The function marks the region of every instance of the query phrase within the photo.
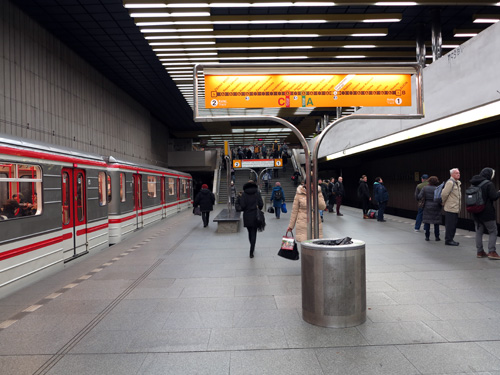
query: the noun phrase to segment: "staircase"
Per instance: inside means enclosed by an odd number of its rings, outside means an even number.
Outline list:
[[[260,187],[262,198],[266,206],[269,206],[272,189],[278,180],[281,184],[282,189],[283,187],[286,202],[288,203],[287,206],[291,206],[297,189],[294,185],[294,182],[290,179],[293,173],[293,169],[291,165],[288,165],[287,171],[283,172],[280,168],[278,178],[272,178],[269,183],[269,191],[266,193],[263,180]],[[256,180],[255,174],[249,170],[235,170],[235,184],[237,192],[243,191],[243,185],[248,182],[249,179]],[[219,189],[219,198],[218,203],[223,204],[227,204],[227,177],[225,171],[221,175]],[[259,174],[262,169],[259,169],[255,171]],[[271,176],[275,175],[271,170]]]

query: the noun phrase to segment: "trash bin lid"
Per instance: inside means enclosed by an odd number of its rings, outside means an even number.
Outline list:
[[[326,238],[324,239],[314,239],[308,240],[301,242],[301,246],[308,249],[323,250],[333,251],[338,250],[344,250],[353,249],[365,246],[365,242],[360,240],[355,239],[351,239],[351,243],[336,245],[344,238]]]

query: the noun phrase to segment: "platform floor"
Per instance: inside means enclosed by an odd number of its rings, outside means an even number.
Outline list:
[[[247,233],[244,228],[235,234],[216,233],[216,222],[204,229],[200,218],[187,211],[142,231],[132,238],[0,301],[0,371],[1,375],[42,374],[181,374],[232,374],[290,374],[500,374],[500,261],[475,258],[474,233],[458,230],[459,247],[448,247],[442,242],[424,241],[424,234],[413,232],[413,221],[388,215],[386,223],[362,219],[360,210],[345,207],[343,217],[325,213],[324,237],[349,236],[366,241],[367,265],[367,321],[363,325],[344,329],[321,328],[305,323],[301,317],[300,262],[288,261],[277,256],[281,238],[287,227],[289,214],[283,214],[279,221],[267,213],[267,229],[258,235],[255,258],[250,260]],[[212,217],[225,207],[219,204]]]

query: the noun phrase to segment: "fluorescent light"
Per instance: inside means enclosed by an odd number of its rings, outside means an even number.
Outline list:
[[[347,59],[362,58],[366,58],[366,56],[362,55],[337,55],[339,56],[335,56],[335,58],[342,59]]]
[[[136,8],[165,8],[167,7],[166,4],[161,4],[155,3],[157,4],[125,4],[124,7],[133,9]]]
[[[351,36],[356,37],[372,37],[385,36],[388,34],[386,33],[354,33],[356,34],[351,34]]]
[[[343,46],[343,48],[376,48],[376,46],[374,45],[347,45]]]
[[[458,33],[454,34],[454,37],[473,37],[477,36],[478,33]]]
[[[131,13],[130,16],[134,18],[142,18],[163,17],[208,17],[210,16],[210,12],[179,12],[177,13]]]
[[[441,48],[447,48],[452,49],[457,48],[459,47],[458,43],[457,45],[442,45]]]
[[[414,6],[419,5],[415,2],[377,2],[373,5],[380,6]]]
[[[139,30],[143,33],[167,33],[192,32],[214,32],[213,28],[205,28],[203,29],[141,29]]]
[[[327,156],[327,160],[331,160],[362,152],[389,145],[414,138],[452,128],[462,125],[478,121],[495,116],[500,115],[500,101],[498,101],[475,108],[425,124],[381,138],[334,153]]]
[[[402,20],[400,19],[392,18],[394,19],[366,19],[361,22],[368,23],[382,23],[395,22],[399,22]]]
[[[500,19],[498,18],[477,18],[472,22],[475,23],[495,23],[499,21]]]
[[[173,56],[171,57],[178,56],[183,56],[187,57],[192,56],[217,56],[217,52],[202,52],[198,53],[163,53],[157,54],[157,56],[162,57],[166,57]]]
[[[208,39],[231,38],[315,38],[321,36],[317,34],[263,34],[261,35],[190,35],[170,36],[166,36],[156,37],[156,39]],[[354,34],[351,36],[384,36],[387,34],[370,34],[362,35]],[[162,45],[160,44],[156,44],[150,43],[150,45]],[[202,44],[200,43],[194,42],[191,44]],[[155,38],[146,37],[146,39],[153,39]]]

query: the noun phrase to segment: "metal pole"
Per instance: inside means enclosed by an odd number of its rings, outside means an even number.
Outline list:
[[[226,165],[227,185],[227,196],[228,200],[227,205],[228,211],[230,214],[232,210],[231,197],[231,184],[230,177],[231,179],[230,168],[230,156],[226,155],[225,158]]]

